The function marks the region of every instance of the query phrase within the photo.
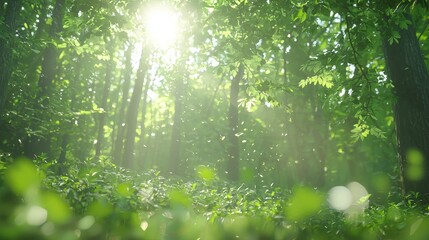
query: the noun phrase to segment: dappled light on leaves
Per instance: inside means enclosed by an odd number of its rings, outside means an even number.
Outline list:
[[[395,206],[390,206],[387,211],[387,215],[386,216],[388,220],[389,221],[393,223],[400,223],[403,219],[403,214],[399,207],[394,205]]]
[[[429,232],[429,173],[429,127],[426,108],[429,104],[428,61],[429,49],[426,43],[429,38],[427,1],[388,1],[160,0],[94,0],[90,1],[44,0],[2,0],[0,8],[0,239],[339,239],[426,239]]]

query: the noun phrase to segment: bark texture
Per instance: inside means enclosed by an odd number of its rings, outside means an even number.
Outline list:
[[[22,4],[22,0],[15,0],[11,1],[8,1],[3,21],[4,21],[5,27],[6,32],[0,36],[0,119],[4,112],[4,108],[7,95],[7,90],[9,82],[11,77],[12,69],[14,64],[12,51],[15,46],[15,32],[18,26],[19,19],[19,15]],[[1,5],[2,9],[4,4],[2,0]]]
[[[400,38],[398,43],[389,44],[387,39],[384,40],[384,50],[388,72],[395,88],[394,92],[397,98],[397,102],[395,108],[395,117],[398,147],[398,153],[401,166],[403,185],[405,192],[419,192],[426,202],[429,200],[429,101],[429,75],[419,45],[414,26],[410,25],[407,29],[398,30],[400,34]],[[411,16],[407,17],[411,20]]]
[[[136,135],[137,121],[139,110],[139,105],[141,100],[143,88],[145,77],[148,71],[149,65],[149,51],[143,45],[142,49],[142,53],[140,59],[139,68],[137,72],[136,80],[127,113],[126,120],[126,130],[125,143],[123,157],[123,166],[129,168],[133,167],[135,139]]]
[[[176,174],[181,174],[181,158],[180,154],[181,140],[181,128],[182,124],[183,106],[184,87],[184,83],[183,74],[179,74],[178,78],[176,79],[174,93],[175,101],[173,123],[171,140],[170,151],[170,157],[169,172]]]
[[[229,123],[229,131],[228,135],[229,143],[228,151],[227,168],[228,176],[230,180],[235,181],[239,180],[240,175],[239,162],[240,158],[240,154],[238,134],[238,100],[240,88],[240,82],[244,76],[244,65],[241,63],[239,66],[238,71],[235,77],[231,80],[230,95],[230,99],[228,115]]]
[[[131,56],[133,48],[131,44],[130,44],[127,49],[125,53],[125,65],[123,73],[124,79],[123,83],[122,96],[120,108],[118,113],[117,124],[117,135],[114,143],[113,150],[113,158],[116,163],[120,164],[123,150],[124,137],[125,129],[125,113],[128,101],[131,78],[132,67],[131,62]]]
[[[104,133],[105,119],[109,108],[108,103],[109,96],[114,69],[115,64],[114,59],[114,44],[113,40],[108,41],[110,42],[106,42],[107,46],[110,55],[110,59],[107,62],[105,71],[105,79],[103,88],[102,93],[102,98],[100,103],[100,107],[105,111],[100,113],[98,118],[97,141],[95,147],[95,159],[98,159],[101,155],[102,148],[104,140]]]
[[[36,115],[41,114],[38,118],[45,122],[50,121],[50,119],[47,119],[46,109],[49,104],[49,100],[51,93],[53,82],[56,74],[58,54],[56,46],[50,42],[43,52],[43,58],[41,66],[41,73],[39,77],[38,84],[39,89],[34,103],[34,108],[36,111]],[[51,138],[50,133],[43,133],[38,136],[33,135],[26,140],[24,148],[25,155],[30,158],[43,153],[50,153]],[[55,4],[52,16],[52,24],[49,32],[49,36],[53,41],[58,40],[60,34],[63,28],[63,21],[65,10],[65,0],[57,0]],[[39,126],[32,126],[33,129],[37,129]]]

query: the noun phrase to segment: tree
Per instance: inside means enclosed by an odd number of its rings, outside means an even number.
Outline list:
[[[125,143],[123,157],[123,166],[130,168],[133,167],[135,139],[137,126],[138,117],[139,109],[140,111],[139,105],[140,103],[145,79],[150,66],[149,62],[150,51],[143,42],[142,47],[142,52],[140,58],[139,66],[131,98],[127,112],[126,121],[126,130]],[[149,81],[148,79],[145,81]]]
[[[403,21],[410,23],[401,26],[393,25],[389,27],[399,34],[399,39],[391,41],[386,37],[383,40],[383,46],[388,74],[395,88],[394,92],[397,99],[395,110],[395,118],[399,158],[401,166],[401,170],[405,192],[416,192],[420,193],[425,201],[429,202],[429,109],[429,77],[427,68],[421,51],[414,24],[410,12],[405,12]],[[390,36],[383,32],[384,36]]]
[[[56,0],[52,16],[52,24],[49,33],[49,37],[54,41],[48,44],[43,53],[43,60],[41,66],[41,71],[38,82],[38,89],[36,97],[34,100],[34,107],[36,111],[36,114],[47,110],[49,105],[49,98],[51,97],[52,85],[56,73],[58,56],[59,54],[55,42],[59,40],[59,35],[63,29],[63,20],[66,6],[65,5],[65,0]],[[25,155],[32,158],[43,153],[50,154],[50,138],[49,133],[45,133],[44,136],[39,136],[33,135],[27,139],[25,146]],[[46,117],[46,114],[39,114],[42,116]],[[45,119],[43,120],[49,121],[49,119]]]
[[[0,15],[5,20],[1,19],[0,17],[0,21],[4,21],[4,25],[5,27],[4,32],[0,38],[0,123],[4,112],[5,102],[7,97],[7,93],[8,85],[9,84],[13,66],[15,61],[14,62],[13,50],[16,44],[16,31],[18,27],[22,2],[21,0],[14,0],[12,1],[7,1],[7,6],[5,11],[5,15]],[[4,3],[2,0],[0,8],[3,9]]]
[[[244,75],[244,64],[240,63],[236,74],[231,80],[230,95],[228,115],[229,124],[228,137],[229,144],[228,147],[228,155],[227,170],[229,179],[235,181],[239,180],[240,174],[240,152],[238,134],[239,123],[238,114],[238,98],[240,90],[240,83],[243,79]]]
[[[123,71],[122,96],[121,104],[119,108],[119,112],[117,114],[117,131],[116,138],[114,142],[113,151],[113,158],[117,164],[121,164],[121,160],[123,152],[124,142],[123,144],[124,139],[124,135],[126,127],[125,124],[125,113],[127,105],[130,85],[131,76],[132,72],[131,59],[131,54],[134,46],[130,43],[127,48],[125,52],[125,66]]]
[[[115,50],[115,46],[114,39],[105,39],[109,56],[106,66],[105,70],[104,85],[102,91],[102,95],[101,99],[100,106],[103,112],[99,114],[98,120],[97,135],[97,141],[95,147],[95,159],[98,159],[100,157],[102,149],[102,145],[104,141],[105,137],[104,130],[106,118],[109,109],[108,104],[109,95],[111,87],[112,79],[114,75],[113,73],[115,68],[114,56]]]

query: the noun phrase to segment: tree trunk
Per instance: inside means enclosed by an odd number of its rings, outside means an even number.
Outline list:
[[[134,150],[136,131],[137,125],[137,121],[139,110],[139,104],[141,100],[142,92],[143,88],[144,80],[149,68],[149,52],[143,44],[142,51],[140,59],[139,68],[137,74],[136,80],[130,102],[127,113],[126,122],[126,133],[124,150],[123,157],[123,166],[129,168],[133,167]]]
[[[95,148],[95,159],[99,159],[101,155],[102,147],[104,140],[104,132],[105,120],[108,110],[108,104],[107,106],[109,96],[115,63],[114,62],[114,40],[110,40],[109,42],[106,42],[110,57],[110,58],[107,62],[106,66],[105,79],[102,94],[102,98],[100,103],[100,107],[105,111],[99,114],[98,123],[97,136],[97,140]]]
[[[125,53],[125,67],[123,72],[124,80],[123,84],[122,93],[121,105],[118,113],[117,124],[117,136],[113,148],[113,158],[116,163],[119,164],[122,162],[122,154],[124,139],[124,133],[126,128],[125,123],[125,115],[126,107],[128,102],[130,83],[132,71],[131,60],[131,56],[133,48],[132,44],[130,44],[127,49]]]
[[[181,174],[181,158],[180,154],[181,136],[181,129],[183,110],[184,83],[184,75],[180,73],[175,82],[174,96],[175,100],[175,107],[174,112],[172,132],[170,148],[170,152],[169,171],[174,174]]]
[[[7,95],[7,90],[10,79],[11,78],[12,68],[14,66],[13,51],[12,51],[15,46],[15,32],[18,27],[18,21],[21,8],[22,4],[22,0],[16,0],[12,1],[8,1],[7,9],[5,10],[4,21],[6,32],[1,35],[0,40],[0,120],[4,112],[4,108]],[[3,9],[4,3],[2,0],[1,4],[1,8]]]
[[[49,103],[49,99],[53,81],[55,77],[57,66],[58,53],[55,45],[50,42],[43,53],[43,58],[41,72],[38,83],[38,92],[34,103],[34,107],[37,115],[44,112]],[[31,158],[42,153],[50,153],[50,135],[45,133],[41,136],[32,136],[26,140],[24,148],[25,155]],[[65,0],[57,0],[54,9],[52,17],[52,23],[49,34],[52,40],[56,40],[63,27],[63,21],[65,9]],[[44,114],[40,119],[44,121],[49,121]],[[37,128],[37,126],[33,126],[33,128]]]
[[[27,58],[28,64],[28,70],[26,78],[29,79],[29,82],[37,81],[37,73],[38,75],[37,69],[39,68],[43,55],[43,51],[39,52],[41,53],[34,53],[36,52],[31,53],[31,57]],[[47,0],[43,0],[40,7],[40,14],[38,18],[36,34],[35,32],[33,39],[37,40],[35,41],[40,41],[42,34],[46,29],[47,24],[46,23],[47,13],[49,5]]]
[[[239,85],[244,76],[244,67],[243,63],[240,63],[237,74],[231,81],[230,94],[229,113],[228,111],[229,127],[228,137],[229,143],[228,151],[227,168],[228,178],[233,181],[238,181],[240,176],[239,161],[239,140],[237,135],[238,133],[238,98],[240,89]]]
[[[6,0],[0,0],[0,18],[4,17],[2,16],[5,15],[5,4]]]
[[[151,78],[147,78],[144,88],[142,104],[141,120],[140,129],[141,130],[140,137],[139,147],[137,153],[137,155],[140,161],[140,166],[143,166],[143,158],[145,146],[145,140],[144,142],[146,131],[146,127],[145,123],[146,119],[147,106],[148,92],[151,86]]]
[[[400,38],[398,43],[389,44],[387,39],[384,40],[384,51],[388,73],[395,87],[394,92],[397,98],[397,102],[395,108],[395,118],[397,137],[399,158],[400,162],[404,192],[419,192],[425,201],[429,202],[429,97],[429,75],[419,45],[414,26],[410,25],[407,29],[402,30],[398,29],[400,34]],[[407,17],[411,20],[411,16]]]

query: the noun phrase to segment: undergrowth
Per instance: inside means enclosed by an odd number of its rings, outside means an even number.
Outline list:
[[[143,173],[129,172],[106,161],[73,163],[59,176],[55,163],[49,163],[42,158],[36,160],[37,166],[25,159],[15,160],[3,156],[0,165],[1,180],[0,197],[0,239],[414,239],[426,239],[429,235],[429,221],[426,208],[409,197],[400,201],[381,204],[370,204],[369,208],[357,215],[349,216],[328,207],[325,192],[302,186],[289,190],[271,186],[251,186],[226,182],[218,178],[212,169],[202,166],[195,169],[195,176],[186,178],[164,177],[154,169]]]

